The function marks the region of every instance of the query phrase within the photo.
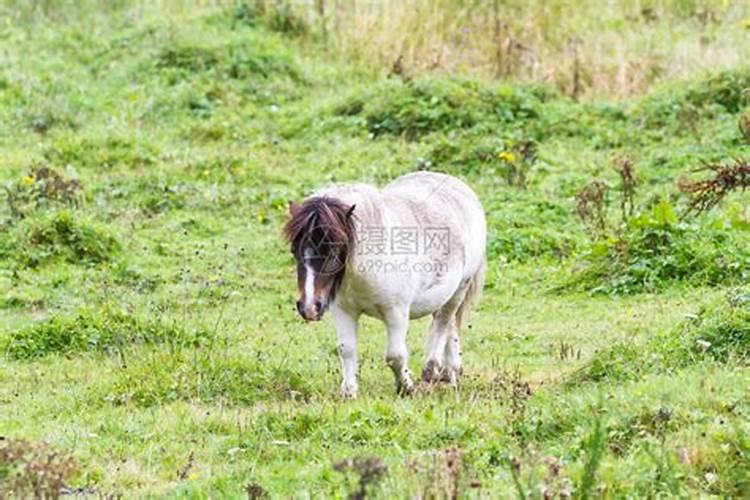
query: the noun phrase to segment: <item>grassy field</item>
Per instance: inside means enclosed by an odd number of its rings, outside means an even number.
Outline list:
[[[23,496],[69,492],[105,496],[435,498],[749,497],[750,487],[750,193],[738,189],[750,184],[750,92],[750,67],[738,65],[750,48],[742,2],[675,1],[599,9],[597,1],[565,21],[593,38],[592,19],[626,22],[632,10],[651,17],[648,33],[672,33],[669,46],[692,46],[701,33],[721,39],[722,56],[681,67],[627,91],[605,76],[573,97],[568,85],[525,73],[497,80],[462,66],[393,73],[388,51],[354,56],[338,47],[347,35],[330,17],[324,38],[320,21],[290,9],[259,9],[254,3],[188,9],[184,4],[115,2],[105,13],[93,2],[3,2],[0,10],[0,180],[6,188],[0,216],[0,489]],[[463,334],[465,374],[458,388],[424,388],[410,398],[397,397],[384,357],[385,335],[381,323],[367,319],[361,329],[360,397],[342,402],[335,336],[330,322],[305,325],[296,313],[295,265],[281,234],[289,202],[331,182],[361,181],[381,185],[402,174],[422,169],[456,174],[474,188],[485,206],[489,225],[489,273],[483,299]],[[412,371],[419,373],[427,320],[412,321],[409,337]],[[530,27],[542,14],[517,2],[499,2]],[[555,30],[545,56],[554,59],[563,36]],[[693,183],[718,176],[722,179],[698,192]]]

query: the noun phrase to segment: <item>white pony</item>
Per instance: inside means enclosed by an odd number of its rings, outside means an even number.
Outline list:
[[[359,316],[365,314],[385,322],[388,336],[386,360],[395,375],[397,391],[401,394],[412,394],[414,385],[408,366],[407,332],[410,319],[432,314],[422,379],[427,382],[443,381],[455,383],[461,372],[459,333],[462,317],[471,301],[477,298],[482,289],[486,267],[486,223],[483,209],[476,195],[465,183],[454,177],[438,173],[420,172],[402,176],[380,190],[365,184],[335,185],[317,192],[300,204],[290,203],[291,217],[285,227],[285,234],[297,263],[298,285],[300,296],[296,307],[306,321],[320,320],[325,310],[330,307],[337,331],[341,364],[343,372],[342,395],[348,398],[356,397],[358,389],[357,333]]]

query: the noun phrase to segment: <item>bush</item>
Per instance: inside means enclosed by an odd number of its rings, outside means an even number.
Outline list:
[[[672,283],[680,282],[698,286],[739,283],[750,279],[750,247],[740,231],[724,230],[679,222],[669,202],[662,201],[649,213],[642,214],[630,220],[622,235],[593,243],[583,257],[582,266],[563,287],[586,290],[592,293],[626,294],[658,290]]]
[[[706,116],[711,116],[719,112],[735,114],[740,112],[745,106],[750,105],[750,69],[741,69],[722,72],[702,80],[691,83],[682,83],[677,87],[665,91],[643,100],[635,115],[644,120],[647,125],[660,128],[665,126],[674,125],[683,130],[691,130],[695,127],[690,123]]]
[[[367,130],[374,136],[387,135],[402,136],[409,140],[415,140],[431,132],[471,128],[483,123],[494,129],[503,124],[533,119],[539,116],[540,106],[547,96],[543,90],[524,87],[493,87],[483,86],[473,81],[453,79],[422,79],[414,81],[398,82],[390,81],[383,84],[372,94],[364,98],[359,95],[344,102],[334,111],[340,116],[352,116],[361,114],[365,117]]]
[[[236,41],[222,45],[202,46],[180,43],[163,48],[156,56],[154,66],[174,82],[192,77],[195,73],[212,72],[218,77],[239,80],[270,78],[276,76],[289,77],[301,83],[302,79],[299,71],[288,54],[260,44]]]
[[[32,268],[50,260],[58,258],[76,264],[96,264],[110,260],[121,249],[118,240],[105,228],[98,224],[84,220],[68,210],[39,214],[36,218],[27,218],[15,224],[0,234],[0,259],[15,261],[21,268]]]
[[[158,321],[145,320],[123,312],[105,310],[101,312],[83,311],[71,317],[53,317],[13,332],[7,342],[6,351],[9,357],[16,359],[30,359],[43,357],[52,354],[70,355],[83,352],[97,352],[112,353],[134,344],[161,344],[165,343],[198,346],[210,337],[206,331],[186,331],[185,329]]]

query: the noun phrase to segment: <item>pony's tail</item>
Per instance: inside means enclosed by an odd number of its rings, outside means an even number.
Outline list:
[[[456,311],[456,320],[458,328],[460,329],[462,325],[462,321],[469,309],[471,305],[477,303],[481,296],[484,287],[487,268],[487,263],[486,256],[484,256],[479,267],[471,279],[464,299]]]

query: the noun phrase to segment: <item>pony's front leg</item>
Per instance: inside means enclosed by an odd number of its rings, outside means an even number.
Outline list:
[[[334,305],[331,310],[336,327],[338,340],[338,349],[343,376],[341,388],[341,395],[346,399],[352,399],[356,398],[358,390],[357,375],[358,368],[357,351],[357,340],[358,316],[343,310]]]
[[[386,312],[384,319],[387,327],[388,337],[388,343],[386,355],[386,361],[393,372],[395,377],[397,392],[402,395],[408,395],[413,393],[414,389],[414,384],[411,377],[411,373],[408,367],[408,349],[406,341],[406,336],[408,329],[408,310],[392,309]]]

